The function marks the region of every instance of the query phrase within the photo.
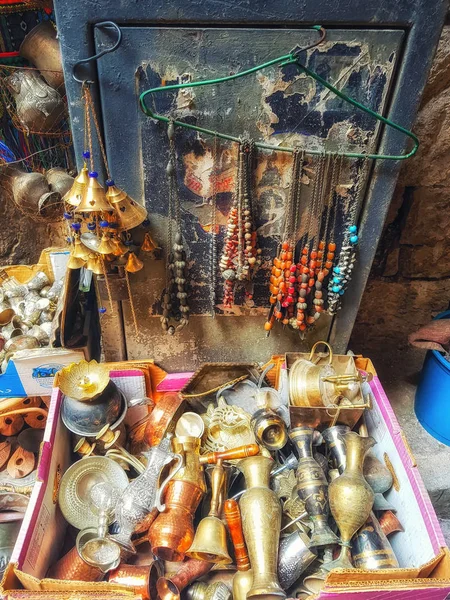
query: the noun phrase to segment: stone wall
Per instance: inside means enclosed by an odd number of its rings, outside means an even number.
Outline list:
[[[418,154],[404,164],[390,209],[367,287],[364,294],[350,344],[352,349],[385,362],[398,353],[412,357],[418,362],[424,356],[408,349],[407,335],[429,321],[432,317],[448,308],[450,300],[450,27],[445,25],[414,129],[421,142]]]

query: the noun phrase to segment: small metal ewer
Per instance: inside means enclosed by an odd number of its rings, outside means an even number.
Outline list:
[[[20,55],[25,58],[37,67],[48,84],[48,85],[64,94],[64,76],[61,58],[61,53],[57,36],[56,30],[52,22],[50,20],[41,22],[30,31],[25,37],[19,49]]]
[[[76,546],[80,558],[88,565],[101,571],[103,574],[115,569],[119,566],[121,558],[120,551],[120,547],[114,542],[106,538],[99,538],[97,528],[87,528],[80,531],[77,537]]]
[[[64,104],[59,93],[48,85],[36,71],[32,70],[18,70],[6,78],[5,82],[10,92],[15,99],[17,115],[23,127],[28,131],[45,133],[49,132],[62,121],[65,115],[65,111]]]
[[[52,220],[57,212],[55,207],[55,214],[50,211],[48,215],[42,214],[41,210],[42,202],[51,204],[56,206],[62,206],[61,195],[51,191],[48,183],[43,174],[35,172],[29,173],[10,166],[7,166],[2,169],[0,180],[7,190],[9,190],[16,205],[22,212],[31,217],[35,217],[39,215]],[[15,290],[13,289],[5,293],[5,297],[12,297],[7,295]],[[26,294],[26,287],[22,286],[25,290],[23,296]]]

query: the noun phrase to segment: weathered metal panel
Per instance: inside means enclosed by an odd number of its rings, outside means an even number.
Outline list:
[[[208,76],[208,64],[220,75],[239,70],[278,55],[312,37],[311,32],[283,30],[272,31],[279,39],[258,46],[260,36],[271,35],[268,29],[255,30],[260,24],[296,27],[305,22],[346,26],[400,28],[407,32],[399,71],[394,76],[389,116],[407,126],[411,124],[442,23],[446,2],[434,0],[425,7],[420,2],[387,0],[374,7],[363,0],[330,3],[317,0],[266,2],[253,1],[218,3],[205,0],[186,3],[173,0],[166,2],[114,2],[91,3],[86,0],[74,4],[67,0],[55,0],[66,68],[93,50],[92,38],[85,24],[112,18],[122,25],[141,24],[132,32],[128,26],[120,54],[104,56],[99,67],[102,78],[101,94],[109,156],[115,177],[137,198],[142,198],[144,188],[151,207],[154,194],[162,209],[152,218],[162,237],[164,230],[164,193],[162,185],[149,187],[149,177],[158,177],[163,157],[158,155],[154,172],[149,167],[151,136],[164,136],[160,126],[144,120],[136,104],[137,92],[144,83],[135,74],[136,68],[146,62],[144,71],[157,81],[161,73],[178,75],[184,54],[194,68],[187,67],[195,78]],[[270,354],[299,346],[298,335],[277,330],[267,341],[261,329],[263,317],[253,316],[258,309],[248,309],[245,317],[193,317],[189,328],[174,340],[161,336],[158,319],[146,316],[156,308],[162,282],[162,261],[148,263],[145,273],[137,274],[133,287],[140,291],[138,301],[138,314],[142,321],[141,334],[137,337],[132,333],[126,301],[124,307],[129,357],[153,354],[170,368],[186,368],[206,359],[264,359]],[[398,164],[384,162],[376,165],[362,215],[360,257],[358,267],[343,309],[335,320],[333,335],[338,349],[345,350],[397,175]],[[305,132],[325,136],[335,122],[346,122],[346,116],[339,113],[340,107],[327,99],[330,110],[310,111],[297,100],[304,89],[295,89],[289,96],[296,110],[280,111],[280,98],[286,99],[286,88],[291,82],[278,78],[279,90],[272,87],[276,78],[267,77],[259,81],[246,101],[259,109],[257,117],[247,120],[256,125],[258,135],[284,136],[299,115]],[[373,85],[362,99],[365,103],[376,102],[387,90],[393,67],[378,59],[394,51],[397,57],[403,31],[367,31],[345,33],[330,30],[330,41],[344,43],[346,54],[334,43],[337,56],[328,56],[321,67],[325,76],[330,79],[343,73],[343,57],[347,60],[365,44],[371,58],[365,71],[357,66],[343,77],[343,84],[355,95],[359,81],[346,81],[347,75],[364,79],[369,71],[381,85],[377,91]],[[172,26],[221,25],[226,28],[214,33],[197,27],[178,59],[181,63],[167,65],[167,57],[173,58],[177,53],[172,47],[160,46],[154,34],[142,27],[144,23],[156,27]],[[270,190],[272,213],[263,216],[274,231],[285,191],[283,166],[278,159],[270,170],[276,193]],[[207,252],[193,191],[184,186],[187,222],[200,248]],[[233,38],[244,25],[248,27],[244,47],[230,45],[219,61],[220,35]],[[404,140],[390,133],[382,136],[381,149],[398,152],[404,147]],[[79,88],[69,81],[68,88],[72,117],[79,117]],[[246,113],[238,110],[229,132],[237,133],[237,125],[245,125]],[[313,337],[324,337],[329,323],[323,318]],[[199,286],[197,313],[207,310],[201,301],[204,286]],[[97,35],[99,46],[109,38],[105,31]],[[259,189],[265,207],[268,186]],[[144,35],[139,41],[134,37],[140,29]],[[166,147],[165,139],[159,143],[158,150]],[[80,145],[81,135],[75,135],[76,145]],[[272,113],[280,117],[277,123],[273,122]],[[370,128],[370,123],[362,122],[362,127]],[[382,67],[377,73],[376,64],[380,62]],[[237,115],[245,115],[241,124]],[[152,282],[145,275],[151,272]]]

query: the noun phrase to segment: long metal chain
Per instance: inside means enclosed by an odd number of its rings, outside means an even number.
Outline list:
[[[210,292],[211,316],[215,318],[216,294],[217,246],[216,223],[217,195],[217,188],[218,166],[217,162],[218,152],[218,139],[216,135],[214,138],[212,156],[211,187],[212,185],[211,194],[211,271]]]
[[[334,204],[333,217],[332,225],[330,235],[330,241],[334,242],[335,238],[337,217],[338,213],[339,199],[342,196],[336,191],[336,200]],[[336,188],[340,180],[344,158],[343,154],[338,154],[338,166],[336,180],[336,184],[335,188]]]
[[[303,168],[305,157],[305,151],[300,149],[300,155],[298,159],[298,171],[296,177],[296,185],[293,210],[294,212],[294,223],[292,235],[294,244],[297,242],[300,214],[301,208],[300,203],[303,185]]]
[[[97,116],[91,93],[89,88],[87,86],[86,90],[88,102],[90,107],[98,140],[99,145],[108,179],[111,179],[111,176],[103,140]]]

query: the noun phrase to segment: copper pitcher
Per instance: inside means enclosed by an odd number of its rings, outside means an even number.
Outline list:
[[[206,490],[203,469],[199,459],[199,454],[201,439],[193,437],[182,437],[172,439],[172,449],[175,454],[180,454],[183,458],[183,466],[168,483],[164,500],[166,508],[164,512],[160,513],[149,529],[149,540],[154,553],[159,559],[177,562],[183,560],[194,539],[194,532],[193,521],[196,510]]]
[[[61,58],[61,53],[56,31],[54,25],[49,21],[42,21],[26,35],[19,49],[20,55],[28,60],[38,68],[42,76],[51,88],[59,91],[61,95],[65,95],[64,82],[64,77]]]
[[[40,173],[28,173],[20,170],[13,167],[7,166],[0,171],[0,181],[3,187],[9,191],[13,199],[19,210],[28,216],[33,217],[40,216],[47,220],[54,220],[62,210],[63,206],[61,195],[56,192],[52,192],[44,175]]]
[[[65,108],[60,94],[52,88],[33,70],[19,70],[4,79],[5,83],[15,100],[17,116],[22,125],[27,132],[44,133],[49,132],[57,126],[65,116]]]

